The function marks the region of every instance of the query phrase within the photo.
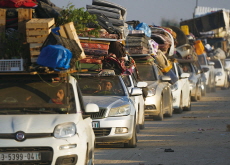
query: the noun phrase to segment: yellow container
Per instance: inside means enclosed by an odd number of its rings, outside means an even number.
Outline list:
[[[189,29],[188,25],[183,25],[182,24],[181,29],[185,35],[189,35]]]
[[[195,46],[194,44],[195,48],[196,54],[199,55],[203,54],[205,49],[203,44],[201,40],[196,40],[195,42]]]

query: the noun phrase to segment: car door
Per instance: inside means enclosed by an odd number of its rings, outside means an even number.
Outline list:
[[[162,81],[161,77],[164,76],[164,75],[160,69],[156,66],[154,66],[154,71],[155,69],[156,74],[158,77],[159,85],[158,83],[158,88],[161,88],[163,97],[162,99],[163,103],[163,109],[165,110],[171,108],[172,104],[172,102],[168,101],[172,99],[172,95],[171,91],[170,84],[171,83]]]

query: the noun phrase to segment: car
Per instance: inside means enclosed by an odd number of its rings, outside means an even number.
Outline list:
[[[139,133],[139,129],[144,129],[145,125],[144,126],[145,120],[144,104],[144,100],[143,93],[142,95],[130,96],[134,103],[138,114],[137,125],[137,133]],[[137,72],[134,72],[134,73],[124,76],[122,76],[122,78],[124,82],[128,89],[128,90],[130,94],[135,87],[142,89],[142,88],[146,88],[147,87],[147,83],[145,82],[138,81],[137,77],[133,74]]]
[[[196,61],[193,63],[195,68],[196,68],[197,71],[198,69],[198,74],[200,74],[201,78],[201,95],[204,96],[206,95],[207,91],[207,83],[206,85],[207,81],[207,78],[205,72],[206,74],[209,70],[209,68],[207,67],[201,67],[200,63],[198,62],[200,61]],[[215,91],[214,89],[213,91]]]
[[[201,82],[202,82],[201,75],[201,70],[198,70],[198,69],[194,63],[194,60],[190,61],[191,60],[181,60],[177,61],[179,62],[182,68],[185,73],[189,73],[190,74],[189,79],[188,77],[190,83],[191,97],[191,101],[196,101],[200,100],[202,95]]]
[[[131,55],[134,60],[135,60],[137,69],[141,80],[147,82],[148,84],[147,89],[148,87],[147,95],[145,98],[145,116],[147,116],[153,119],[154,120],[158,120],[160,121],[164,119],[164,116],[168,116],[171,117],[173,113],[173,104],[172,102],[173,98],[171,89],[171,85],[170,83],[171,79],[169,76],[165,76],[154,62],[154,58],[151,55],[147,54],[139,54],[141,55],[135,54],[137,55]]]
[[[96,114],[92,114],[91,117],[93,121],[93,128],[96,138],[96,144],[113,144],[120,143],[124,144],[124,147],[134,148],[137,144],[137,126],[138,112],[135,107],[135,103],[131,97],[134,96],[142,95],[142,90],[136,87],[132,88],[130,93],[124,82],[122,76],[124,75],[115,75],[114,70],[107,70],[105,69],[98,73],[79,73],[75,76],[78,78],[79,85],[83,95],[84,103],[96,103],[99,107],[100,111]],[[105,89],[103,87],[104,84],[111,87],[111,84],[113,84],[111,90]]]
[[[202,69],[206,69],[207,71],[205,73],[206,81],[207,93],[212,92],[214,92],[216,87],[215,82],[215,73],[214,62],[210,61],[205,53],[202,54],[197,56]],[[207,69],[208,67],[208,71]]]
[[[173,67],[172,70],[173,70],[178,80],[173,84],[172,84],[171,88],[173,96],[173,103],[174,113],[182,113],[183,109],[184,110],[190,111],[191,109],[191,93],[190,84],[188,79],[190,75],[189,73],[184,73],[181,67],[178,62],[174,62],[172,63]]]
[[[78,87],[78,83],[76,79],[68,73],[64,73],[60,76],[59,74],[28,73],[22,72],[24,73],[3,73],[0,77],[0,90],[1,94],[0,99],[0,122],[1,126],[0,131],[0,141],[1,145],[0,150],[1,157],[0,164],[46,164],[53,165],[65,163],[78,165],[87,164],[93,164],[94,160],[94,150],[95,136],[92,127],[92,120],[89,116],[89,114],[98,113],[99,107],[95,104],[88,104],[84,105],[80,91]]]
[[[227,73],[228,77],[228,81],[230,84],[230,58],[226,58],[225,61],[225,69]],[[230,85],[229,86],[230,88]]]
[[[224,90],[229,88],[228,75],[226,69],[225,69],[223,64],[220,59],[215,59],[217,60],[211,60],[215,63],[214,65],[216,77],[216,87],[220,87],[223,91]]]

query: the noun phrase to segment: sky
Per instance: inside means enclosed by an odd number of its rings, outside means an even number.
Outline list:
[[[137,20],[138,20],[145,23],[149,25],[155,25],[160,26],[161,22],[162,19],[171,20],[175,20],[176,22],[180,22],[181,20],[185,20],[193,18],[194,8],[195,10],[196,5],[204,7],[221,8],[227,9],[230,10],[230,0],[105,0],[116,4],[117,4],[127,9],[127,16],[126,21]],[[92,0],[52,0],[50,1],[59,7],[66,7],[68,3],[72,3],[75,7],[76,8],[82,8],[82,7],[86,8],[86,5],[92,5]]]

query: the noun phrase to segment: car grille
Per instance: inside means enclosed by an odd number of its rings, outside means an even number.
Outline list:
[[[104,118],[105,117],[106,109],[100,109],[98,113],[95,113],[91,114],[91,118],[93,119]]]
[[[108,136],[110,134],[111,130],[111,128],[94,128],[93,131],[94,129],[94,133],[96,137],[103,136]]]
[[[41,152],[42,156],[42,160],[38,161],[32,161],[34,162],[29,161],[17,162],[18,161],[12,162],[0,162],[1,165],[50,165],[52,163],[53,155],[53,149],[49,147],[0,147],[0,151],[1,153],[8,152],[35,152],[33,151]]]

